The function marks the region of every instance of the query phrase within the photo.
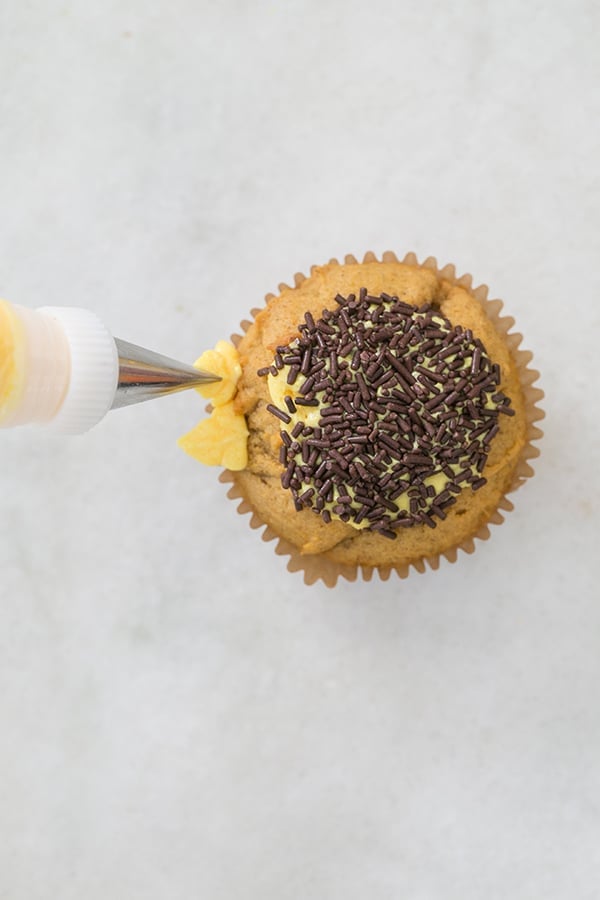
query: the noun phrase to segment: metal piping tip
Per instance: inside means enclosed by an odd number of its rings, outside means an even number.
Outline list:
[[[119,376],[112,409],[120,408],[201,385],[221,381],[220,377],[213,374],[193,367],[134,344],[114,338],[119,358]]]

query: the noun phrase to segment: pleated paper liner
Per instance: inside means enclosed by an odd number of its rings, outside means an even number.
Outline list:
[[[412,568],[423,574],[427,568],[438,569],[441,556],[453,564],[461,551],[469,554],[474,552],[477,541],[486,541],[490,536],[490,525],[500,525],[514,506],[505,493],[486,523],[465,540],[440,554],[429,556],[398,566],[345,565],[336,563],[321,555],[302,555],[296,547],[276,534],[271,527],[265,524],[239,489],[233,472],[226,470],[220,474],[220,481],[229,485],[228,498],[239,501],[237,512],[250,515],[249,524],[254,529],[262,529],[262,540],[276,542],[275,553],[288,557],[287,569],[291,572],[301,572],[307,585],[320,581],[329,587],[334,587],[339,579],[354,581],[360,576],[367,582],[376,574],[381,580],[387,580],[393,572],[401,578],[407,578]],[[540,450],[532,444],[541,438],[543,433],[536,424],[545,415],[538,405],[544,395],[542,390],[533,386],[539,377],[539,372],[529,366],[533,355],[530,351],[521,349],[522,334],[511,331],[516,321],[511,317],[501,315],[503,302],[497,299],[489,300],[487,285],[474,286],[472,276],[467,274],[457,277],[454,264],[439,267],[434,257],[428,257],[421,265],[413,252],[400,259],[392,251],[386,251],[380,260],[385,263],[401,263],[430,269],[440,277],[467,290],[482,305],[497,331],[504,339],[518,371],[525,403],[527,428],[525,445],[518,460],[509,493],[513,492],[535,473],[529,462],[539,455]],[[373,252],[367,252],[361,262],[368,263],[380,261]],[[344,257],[344,264],[356,264],[360,261],[351,254]],[[298,272],[293,279],[297,288],[307,277]],[[253,320],[243,320],[240,326],[245,334]],[[241,340],[242,335],[234,334],[231,339],[236,347]],[[269,293],[265,299],[267,304],[276,297]],[[250,311],[253,318],[261,311],[257,308]],[[329,265],[340,265],[337,260],[331,259]],[[289,285],[281,284],[279,290],[289,289]]]

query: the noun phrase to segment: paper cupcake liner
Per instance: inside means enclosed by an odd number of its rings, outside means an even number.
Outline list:
[[[401,263],[429,269],[452,284],[466,289],[483,307],[499,334],[503,337],[518,371],[525,404],[526,424],[526,441],[516,466],[511,486],[501,498],[496,509],[486,522],[467,538],[448,550],[397,566],[375,566],[338,564],[321,555],[302,555],[294,545],[282,538],[264,522],[247,500],[235,481],[235,473],[225,469],[218,478],[222,483],[230,485],[227,495],[230,499],[239,501],[237,513],[250,516],[249,522],[251,529],[262,529],[262,539],[267,542],[275,541],[275,554],[288,557],[287,568],[290,572],[301,572],[307,585],[322,581],[327,587],[334,587],[340,579],[355,581],[360,577],[369,582],[375,574],[384,582],[394,573],[402,579],[408,577],[412,568],[422,574],[427,568],[438,569],[442,555],[450,563],[456,562],[460,551],[469,554],[474,552],[477,541],[486,541],[490,536],[490,525],[501,525],[505,517],[514,507],[507,494],[512,493],[535,474],[529,461],[539,456],[540,451],[533,443],[541,438],[544,432],[536,425],[545,415],[539,404],[545,393],[533,384],[539,379],[539,372],[529,366],[534,354],[521,348],[522,334],[511,331],[516,321],[510,316],[502,316],[503,300],[488,298],[488,287],[484,284],[474,287],[472,276],[468,274],[457,277],[455,266],[451,264],[439,267],[435,257],[429,257],[420,265],[415,253],[408,253],[400,260],[393,251],[384,251],[381,260],[369,250],[361,262]],[[253,319],[241,321],[240,326],[243,333],[247,332],[261,308],[253,308],[250,313]],[[356,264],[360,261],[351,254],[344,256],[344,264]],[[299,286],[307,277],[298,272],[294,277],[294,286]],[[242,338],[242,334],[232,334],[231,339],[236,348]],[[267,304],[277,296],[270,293],[264,298]],[[283,282],[279,287],[280,292],[291,287]],[[331,259],[329,265],[341,265],[337,259]]]

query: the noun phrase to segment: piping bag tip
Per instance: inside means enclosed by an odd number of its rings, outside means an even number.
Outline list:
[[[221,377],[212,373],[178,361],[134,344],[115,338],[119,364],[119,372],[117,385],[111,409],[115,409],[202,385],[222,381]]]

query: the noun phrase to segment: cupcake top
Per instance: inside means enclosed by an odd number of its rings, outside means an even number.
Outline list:
[[[417,307],[387,293],[372,295],[363,286],[357,294],[335,295],[336,309],[324,309],[320,319],[307,312],[294,340],[276,348],[271,366],[259,368],[257,375],[267,378],[272,403],[266,407],[279,422],[281,442],[282,486],[291,492],[296,509],[311,508],[328,524],[333,517],[356,528],[367,528],[394,540],[398,529],[423,524],[433,529],[466,486],[476,491],[486,483],[483,473],[500,414],[514,415],[509,398],[499,390],[500,366],[491,361],[481,340],[471,330],[452,323],[429,304]]]
[[[254,510],[253,525],[267,524],[267,533],[299,551],[302,559],[313,555],[354,572],[356,566],[397,569],[472,545],[472,536],[482,534],[488,522],[502,521],[497,508],[511,508],[504,495],[522,481],[530,428],[516,352],[519,336],[507,335],[513,320],[499,318],[500,301],[488,301],[486,287],[472,289],[469,276],[457,280],[453,267],[439,269],[433,260],[420,264],[410,255],[402,262],[387,252],[380,261],[369,253],[361,264],[352,258],[311,268],[310,277],[296,276],[294,288],[284,285],[242,324],[243,336],[232,338],[238,353],[221,348],[225,374],[234,390],[213,399],[214,411],[179,443],[197,459],[226,466],[246,509]]]

